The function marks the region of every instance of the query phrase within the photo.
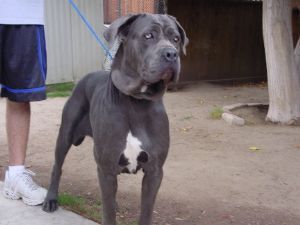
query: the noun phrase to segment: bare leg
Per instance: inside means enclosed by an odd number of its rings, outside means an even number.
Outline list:
[[[3,188],[3,194],[6,198],[10,199],[15,200],[22,198],[23,202],[28,205],[37,205],[42,204],[46,195],[46,189],[40,187],[33,181],[31,177],[31,173],[23,168],[25,161],[29,133],[30,123],[30,103],[28,102],[20,103],[7,100],[6,117],[6,126],[8,142],[9,158],[9,170],[5,174],[5,180]]]
[[[8,142],[9,158],[9,165],[11,166],[20,165],[24,165],[28,140],[30,123],[30,103],[28,102],[23,103],[15,102],[8,100],[7,99],[6,118],[6,126]]]

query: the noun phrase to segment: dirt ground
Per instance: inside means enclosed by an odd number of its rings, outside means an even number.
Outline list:
[[[300,225],[300,127],[291,127],[259,123],[249,123],[245,126],[239,127],[230,126],[222,120],[212,120],[209,115],[211,110],[216,107],[235,103],[250,102],[268,102],[267,88],[258,86],[226,86],[204,83],[196,83],[185,87],[176,92],[168,92],[165,97],[165,103],[170,120],[171,142],[170,152],[164,168],[165,173],[164,178],[157,200],[154,215],[154,223],[161,225]],[[32,126],[26,165],[38,174],[36,180],[44,186],[48,185],[51,167],[53,163],[54,147],[59,127],[62,108],[66,100],[65,98],[57,98],[32,104]],[[67,157],[61,182],[61,191],[67,191],[74,194],[79,194],[91,199],[100,199],[94,159],[92,153],[92,140],[88,139],[80,146],[72,149]],[[140,187],[142,172],[137,175],[120,175],[119,180],[118,200],[120,209],[128,218],[135,218],[139,212]],[[7,146],[4,120],[5,102],[2,98],[0,102],[0,176],[3,180],[3,173],[7,165]],[[258,147],[258,151],[251,151],[248,147]]]

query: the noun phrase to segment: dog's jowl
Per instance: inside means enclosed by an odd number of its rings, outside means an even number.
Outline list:
[[[150,225],[152,220],[152,214],[156,196],[163,177],[163,166],[167,156],[169,147],[169,123],[162,100],[168,84],[172,82],[177,82],[180,70],[180,52],[184,53],[188,40],[183,29],[174,17],[166,15],[142,14],[123,17],[117,20],[105,31],[104,36],[108,43],[113,43],[117,39],[121,42],[111,67],[111,72],[97,72],[86,75],[75,87],[71,96],[65,105],[62,116],[62,121],[57,140],[55,152],[55,159],[48,193],[43,206],[44,211],[51,212],[56,211],[59,184],[64,160],[71,145],[80,145],[86,136],[92,137],[94,142],[94,153],[101,192],[103,209],[102,225],[116,225],[116,207],[117,175],[124,173],[134,174],[141,169],[144,174],[142,184],[141,209],[139,221],[139,225]]]

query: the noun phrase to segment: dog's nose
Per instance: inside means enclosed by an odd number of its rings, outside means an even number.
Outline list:
[[[164,50],[163,48],[162,54],[165,59],[169,62],[175,62],[177,60],[178,56],[177,50],[172,48],[165,48]]]

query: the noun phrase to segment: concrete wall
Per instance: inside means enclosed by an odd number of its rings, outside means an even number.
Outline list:
[[[47,79],[47,83],[59,83],[73,81],[77,81],[88,72],[95,71],[101,69],[104,56],[104,53],[96,41],[70,5],[67,0],[46,0],[45,13],[46,20],[45,25],[47,48],[48,68]],[[82,12],[90,22],[98,34],[102,39],[103,27],[103,0],[74,0],[74,1]]]

